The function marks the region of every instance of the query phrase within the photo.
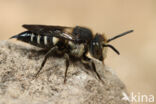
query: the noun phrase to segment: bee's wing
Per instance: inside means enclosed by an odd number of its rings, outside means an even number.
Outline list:
[[[66,32],[67,29],[72,31],[74,29],[71,27],[59,26],[55,26],[41,25],[23,25],[23,27],[27,29],[27,30],[32,32],[36,34],[48,36],[52,36],[57,37],[63,39],[71,40],[72,41],[76,39],[73,37],[71,32]]]

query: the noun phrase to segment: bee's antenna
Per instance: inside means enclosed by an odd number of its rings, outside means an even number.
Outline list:
[[[102,45],[105,47],[109,47],[110,48],[119,55],[120,55],[119,51],[113,46],[108,44],[106,45]]]
[[[130,30],[126,32],[125,32],[113,37],[113,38],[108,39],[107,42],[109,42],[120,37],[128,34],[129,33],[133,32],[135,30]]]

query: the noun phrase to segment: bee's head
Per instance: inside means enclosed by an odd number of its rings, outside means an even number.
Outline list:
[[[91,42],[90,45],[90,49],[89,47],[90,51],[92,57],[97,59],[101,61],[105,61],[104,60],[106,57],[107,51],[107,47],[111,48],[111,49],[119,55],[120,54],[118,50],[116,49],[114,48],[116,47],[111,46],[113,45],[108,44],[108,40],[106,39],[105,35],[99,34],[97,33],[94,38]]]
[[[90,43],[89,51],[90,51],[91,56],[101,61],[104,61],[105,57],[106,57],[107,47],[110,48],[119,55],[120,54],[118,50],[113,46],[109,44],[107,44],[111,41],[116,39],[129,33],[133,32],[133,30],[129,30],[129,31],[122,33],[114,37],[107,40],[107,39],[104,35],[100,34],[97,33],[93,39]]]
[[[107,48],[103,46],[107,44],[107,40],[106,37],[103,37],[105,36],[97,33],[92,41],[91,41],[89,50],[92,57],[97,59],[101,61],[103,61],[106,56]]]

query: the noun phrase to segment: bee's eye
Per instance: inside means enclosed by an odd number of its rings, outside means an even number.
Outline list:
[[[93,46],[95,46],[95,42],[93,42]]]
[[[93,46],[99,46],[99,43],[97,42],[93,42]]]
[[[93,41],[91,45],[91,53],[93,57],[100,60],[100,61],[103,60],[102,51],[102,49],[99,42],[97,41]]]
[[[103,57],[102,56],[98,59],[101,61],[103,61]]]

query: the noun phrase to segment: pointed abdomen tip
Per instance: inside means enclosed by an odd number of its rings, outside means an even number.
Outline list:
[[[8,39],[17,38],[18,38],[18,35],[15,35],[11,37]]]

